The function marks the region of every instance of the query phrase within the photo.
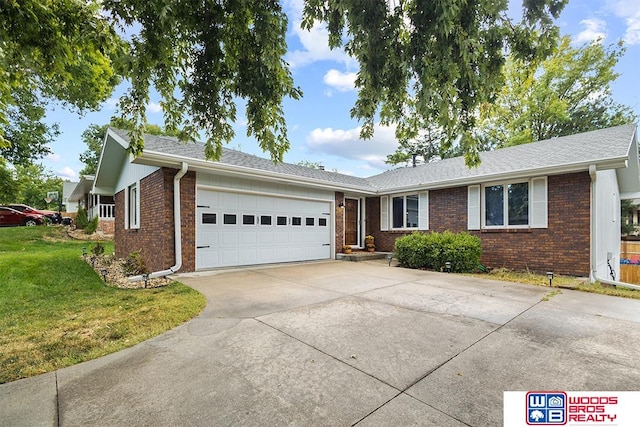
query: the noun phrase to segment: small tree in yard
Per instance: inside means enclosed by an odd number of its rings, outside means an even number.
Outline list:
[[[87,212],[84,208],[80,207],[79,207],[77,212],[76,221],[76,228],[80,229],[84,229],[87,227],[88,223],[88,219]]]

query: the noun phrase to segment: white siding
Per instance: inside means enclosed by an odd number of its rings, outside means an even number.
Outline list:
[[[159,169],[158,167],[134,164],[126,161],[124,164],[117,183],[115,187],[114,194],[116,194],[121,191],[127,189],[130,185],[139,181],[145,177],[150,175]]]
[[[334,201],[336,195],[333,191],[297,186],[272,182],[266,182],[241,178],[207,174],[198,172],[196,175],[196,185],[199,186],[231,190],[269,194],[321,200]]]
[[[604,279],[611,279],[607,262],[608,254],[611,254],[610,261],[616,276],[616,280],[620,280],[620,267],[619,269],[621,239],[620,238],[620,200],[618,184],[615,170],[608,170],[596,172],[596,203],[595,212],[596,216],[595,220],[596,234],[595,238],[596,256],[596,277]]]
[[[481,194],[480,189],[480,185],[472,185],[468,187],[468,230],[480,230],[481,212],[481,207],[480,198]]]

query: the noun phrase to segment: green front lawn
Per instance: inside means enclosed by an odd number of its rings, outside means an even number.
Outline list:
[[[124,290],[106,286],[102,280],[82,258],[82,247],[90,249],[93,243],[68,239],[64,227],[40,227],[0,228],[0,384],[51,371],[123,349],[160,334],[196,316],[204,308],[205,300],[201,294],[177,282],[163,288]],[[113,243],[106,242],[105,253],[113,252]]]

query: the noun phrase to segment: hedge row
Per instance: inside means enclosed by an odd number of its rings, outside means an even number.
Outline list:
[[[395,243],[394,255],[403,267],[422,269],[430,269],[438,271],[444,271],[446,262],[451,262],[451,272],[475,272],[479,264],[482,251],[481,246],[481,240],[477,237],[465,232],[457,233],[446,231],[442,233],[435,232],[427,233],[415,232],[397,239]]]

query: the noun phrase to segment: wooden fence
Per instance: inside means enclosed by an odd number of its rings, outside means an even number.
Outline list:
[[[621,254],[619,258],[629,260],[634,264],[620,264],[620,281],[633,284],[640,284],[640,265],[636,265],[640,260],[640,241],[622,241],[621,246]]]

